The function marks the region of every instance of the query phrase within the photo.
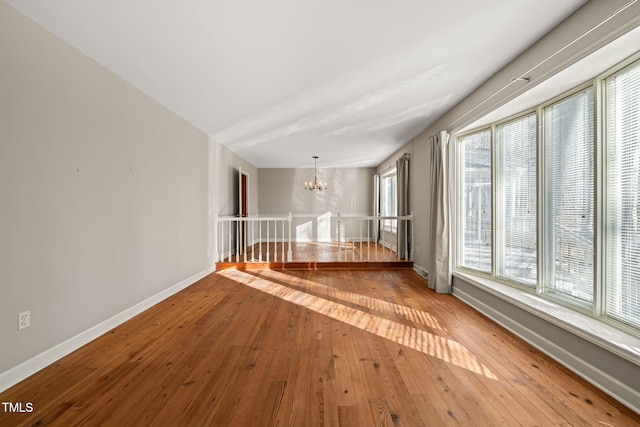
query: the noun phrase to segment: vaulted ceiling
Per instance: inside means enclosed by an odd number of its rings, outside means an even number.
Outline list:
[[[259,168],[313,167],[312,155],[319,155],[319,167],[376,166],[436,120],[460,100],[587,1],[583,0],[397,0],[316,1],[306,0],[114,0],[6,0],[11,5]]]

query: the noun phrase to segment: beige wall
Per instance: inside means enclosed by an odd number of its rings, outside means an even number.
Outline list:
[[[0,374],[187,278],[210,268],[213,264],[209,256],[209,157],[217,154],[207,136],[125,82],[29,20],[4,3],[0,3]],[[17,313],[25,310],[31,310],[31,327],[17,331]]]
[[[328,189],[321,192],[312,192],[304,189],[304,182],[313,179],[315,170],[306,168],[292,169],[273,169],[260,169],[260,178],[258,188],[260,194],[259,207],[260,214],[269,215],[273,214],[302,213],[320,214],[329,212],[370,214],[373,208],[371,196],[372,192],[374,168],[318,168],[318,179],[329,183]]]
[[[220,216],[227,216],[239,214],[238,210],[239,186],[238,174],[240,169],[248,175],[249,181],[248,195],[249,197],[248,204],[249,214],[258,214],[258,199],[259,191],[258,189],[259,177],[258,169],[248,162],[234,153],[224,146],[211,139],[212,148],[210,164],[211,165],[210,176],[210,196],[214,210],[214,214]]]
[[[321,192],[305,190],[303,182],[313,180],[315,170],[311,168],[287,169],[275,169],[260,169],[260,181],[258,189],[260,193],[259,210],[260,215],[287,215],[290,211],[294,216],[292,227],[292,237],[298,241],[328,241],[337,239],[337,214],[362,214],[371,215],[373,208],[372,193],[374,168],[318,168],[318,180],[328,182],[328,189]],[[371,235],[364,222],[344,222],[343,237],[366,236]]]

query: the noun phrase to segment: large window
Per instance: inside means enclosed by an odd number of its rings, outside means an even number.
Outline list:
[[[388,217],[397,216],[397,174],[395,168],[394,170],[382,176],[381,197],[381,216]],[[397,221],[390,219],[384,219],[382,223],[384,231],[395,232],[397,227]]]
[[[606,244],[606,298],[605,311],[608,316],[623,322],[640,326],[640,65],[636,64],[606,79],[606,103],[605,107],[607,132],[606,199],[606,228],[605,232]]]
[[[536,170],[537,166],[536,141],[536,114],[529,114],[525,116],[496,126],[497,169],[496,204],[496,270],[497,276],[531,286],[535,286],[537,277],[537,213]]]
[[[594,271],[594,223],[595,219],[594,186],[594,143],[593,90],[589,89],[544,108],[545,188],[544,250],[545,257],[544,262],[546,277],[545,290],[589,302],[593,301]]]
[[[461,265],[490,273],[492,261],[491,250],[492,234],[491,211],[492,188],[491,181],[491,134],[489,130],[484,130],[460,138],[460,144],[463,154],[462,204],[463,219],[462,223],[463,235],[461,258]]]
[[[457,154],[459,169],[457,193],[457,236],[456,267],[510,285],[525,289],[621,326],[640,329],[640,60],[608,75],[521,115],[457,137]]]

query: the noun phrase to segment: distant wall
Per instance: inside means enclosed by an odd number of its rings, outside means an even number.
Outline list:
[[[328,189],[321,192],[304,190],[304,182],[314,179],[314,169],[300,168],[298,169],[261,169],[258,190],[260,194],[259,211],[260,215],[303,214],[309,214],[309,217],[294,218],[292,231],[295,239],[302,241],[328,241],[335,237],[336,214],[373,214],[373,201],[372,197],[374,168],[326,168],[318,169],[318,180],[328,182]],[[354,235],[361,236],[360,228],[354,226],[342,231]],[[367,237],[367,230],[363,227],[362,234]]]
[[[303,213],[324,213],[328,212],[355,213],[372,213],[372,201],[373,175],[376,169],[370,168],[330,168],[318,170],[318,179],[328,182],[328,189],[321,192],[312,192],[304,189],[304,181],[313,180],[315,170],[306,168],[298,169],[260,169],[260,177],[258,189],[260,195],[259,208],[260,214]]]

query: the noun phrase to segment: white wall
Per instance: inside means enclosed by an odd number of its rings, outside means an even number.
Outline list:
[[[154,295],[211,267],[212,261],[209,256],[209,160],[214,146],[203,133],[0,1],[0,236],[0,374]],[[31,327],[17,331],[17,313],[25,310],[31,310]]]

